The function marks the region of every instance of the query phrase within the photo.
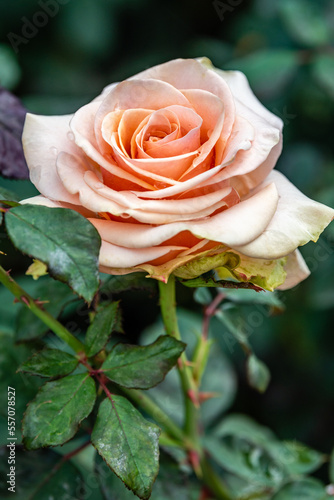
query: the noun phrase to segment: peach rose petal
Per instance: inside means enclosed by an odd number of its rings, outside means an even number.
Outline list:
[[[143,139],[141,147],[148,155],[155,158],[180,156],[182,154],[196,151],[200,146],[200,133],[203,120],[196,112],[183,106],[170,106],[161,110],[154,112],[148,121],[147,125],[143,128],[142,133]],[[153,122],[154,117],[162,115],[166,119],[170,129],[169,133],[164,138],[157,140],[153,140],[155,133],[159,133],[162,128],[159,124],[159,121]],[[179,137],[174,137],[176,132],[179,132]]]
[[[189,231],[198,238],[219,242],[231,247],[242,244],[240,242],[250,242],[262,233],[269,223],[275,212],[278,201],[278,195],[274,184],[270,184],[250,198],[225,211],[204,220],[170,223],[157,226],[123,223],[95,219],[91,220],[100,233],[103,239],[119,246],[143,248],[147,246],[154,246],[159,245],[183,231]]]
[[[283,284],[276,288],[280,290],[284,290],[292,288],[308,277],[310,275],[310,271],[307,266],[299,250],[297,249],[292,253],[287,256],[287,261],[285,265],[285,269],[287,276]]]
[[[248,110],[253,112],[264,119],[268,123],[275,128],[282,129],[282,120],[277,116],[269,111],[256,97],[250,88],[249,83],[245,75],[239,71],[225,71],[212,67],[214,72],[216,72],[218,76],[221,76],[228,85],[232,93],[236,103],[237,111],[238,113],[243,107],[243,109],[247,106]]]
[[[108,212],[114,215],[124,217],[132,217],[141,222],[152,224],[163,224],[176,221],[197,219],[209,215],[219,208],[226,206],[224,199],[231,193],[231,187],[225,187],[221,190],[206,196],[198,197],[191,201],[187,200],[141,200],[132,193],[114,191],[103,184],[94,173],[88,170],[80,158],[62,153],[58,157],[57,166],[59,175],[65,187],[72,193],[78,193],[81,204],[92,212]]]
[[[119,145],[125,155],[131,156],[131,140],[134,133],[138,126],[142,123],[144,119],[151,115],[152,111],[145,109],[137,109],[135,110],[125,110],[127,111],[119,110],[108,113],[103,120],[102,125],[102,135],[105,141],[110,144],[110,141],[113,134],[117,133],[119,137]]]
[[[226,82],[213,70],[193,59],[178,59],[162,64],[146,70],[130,78],[129,80],[141,78],[144,79],[154,79],[166,82],[179,89],[185,90],[190,89],[198,89],[210,92],[218,97],[224,102],[225,112],[225,117],[223,135],[227,138],[231,132],[235,117],[235,107],[233,97],[230,89]]]
[[[162,200],[143,200],[131,193],[127,192],[117,192],[103,185],[93,172],[87,171],[84,175],[84,179],[86,183],[94,192],[102,197],[116,202],[122,205],[125,209],[138,210],[145,212],[151,212],[154,214],[173,214],[178,217],[188,214],[201,214],[202,210],[207,210],[211,208],[212,213],[214,211],[213,206],[218,203],[223,202],[225,198],[229,196],[232,190],[231,186],[225,186],[221,189],[213,192],[204,196],[198,196],[190,199]]]
[[[94,102],[82,107],[74,114],[70,124],[70,126],[74,136],[75,142],[94,163],[111,174],[119,178],[128,181],[146,189],[154,189],[151,183],[145,181],[137,176],[128,173],[114,162],[111,157],[107,159],[101,153],[96,142],[94,131],[94,120],[95,114],[99,106],[100,102]]]
[[[167,255],[174,251],[182,251],[184,247],[171,246],[151,247],[147,247],[143,249],[134,249],[117,246],[103,240],[102,241],[99,258],[99,261],[102,266],[120,268],[130,268],[138,265],[144,262],[152,261],[159,258]]]
[[[78,153],[78,149],[74,143],[69,137],[70,131],[69,123],[71,119],[72,115],[58,116],[41,116],[28,113],[26,116],[22,140],[26,160],[29,166],[30,176],[31,182],[34,184],[41,194],[53,200],[59,200],[74,204],[79,204],[79,200],[77,195],[70,194],[63,186],[57,174],[56,165],[57,156],[60,151],[67,151],[71,153]]]
[[[291,253],[299,246],[306,244],[311,240],[316,241],[321,233],[334,217],[334,210],[322,204],[310,199],[304,195],[278,171],[273,171],[269,175],[264,184],[270,182],[274,182],[279,192],[279,200],[276,213],[268,226],[259,237],[244,246],[234,247],[239,251],[244,254],[251,257],[270,259],[276,259],[287,255]]]
[[[95,134],[100,149],[103,154],[107,149],[101,133],[103,118],[112,111],[142,108],[144,102],[146,109],[157,110],[172,105],[178,105],[190,107],[188,100],[184,97],[182,93],[171,85],[162,81],[137,79],[135,80],[128,80],[120,83],[109,92],[101,103],[95,117]]]
[[[133,159],[124,154],[118,145],[114,134],[111,140],[111,143],[117,163],[123,167],[129,174],[140,176],[141,179],[149,179],[155,183],[160,183],[164,186],[174,185],[178,183],[175,179],[181,176],[184,171],[191,165],[194,158],[197,154],[197,152],[191,152],[176,157],[168,158],[140,159]]]

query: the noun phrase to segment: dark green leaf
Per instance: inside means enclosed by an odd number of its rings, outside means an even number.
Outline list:
[[[160,430],[157,426],[145,420],[142,416],[131,404],[128,400],[120,396],[113,396],[111,400],[106,398],[100,406],[96,422],[92,434],[92,442],[101,456],[120,479],[140,498],[145,500],[150,497],[153,484],[158,472],[159,464],[159,449],[158,445]]]
[[[93,321],[87,330],[85,342],[87,348],[86,352],[89,357],[93,356],[104,348],[110,335],[117,325],[120,313],[119,306],[119,302],[112,302],[105,305],[102,304],[98,309]]]
[[[168,336],[160,336],[153,344],[146,346],[139,346],[123,344],[118,344],[114,346],[101,368],[107,377],[114,382],[124,387],[131,388],[147,389],[153,387],[161,382],[165,377],[168,372],[176,363],[186,346],[184,343]]]
[[[330,42],[330,28],[328,24],[324,13],[318,3],[310,0],[282,0],[279,4],[279,8],[283,19],[292,38],[304,45],[311,47],[320,46]]]
[[[248,379],[250,386],[262,393],[266,391],[267,388],[270,381],[270,373],[266,365],[253,354],[251,354],[247,360],[247,373]]]
[[[43,308],[47,311],[54,317],[58,317],[66,304],[78,298],[67,285],[49,278],[39,279],[34,292],[34,297],[43,302]],[[16,334],[16,339],[19,341],[31,340],[42,336],[48,331],[48,327],[26,307],[22,304],[17,315]]]
[[[43,450],[26,453],[22,449],[16,448],[16,482],[15,495],[7,489],[9,485],[6,483],[8,471],[8,465],[7,460],[0,461],[0,495],[1,499],[34,500],[83,500],[87,498],[82,488],[83,484],[83,480],[82,476],[76,467],[69,461],[61,462],[61,457],[51,450]]]
[[[318,480],[313,478],[306,478],[291,483],[284,486],[271,500],[324,500],[332,498],[332,496],[327,495],[324,485]]]
[[[5,188],[1,187],[0,188],[0,203],[2,203],[4,201],[9,201],[18,202],[20,201],[20,197],[14,192]]]
[[[39,375],[43,377],[58,377],[67,375],[73,371],[78,365],[78,359],[71,355],[63,351],[55,349],[46,349],[33,355],[33,356],[20,366],[19,371],[25,372],[36,375]]]
[[[90,414],[94,406],[96,394],[95,386],[94,382],[86,372],[82,374],[69,376],[56,381],[46,383],[40,390],[34,400],[29,404],[23,420],[23,441],[27,449],[36,449],[41,447],[61,445],[73,437],[77,431],[80,422]]]
[[[87,301],[91,301],[97,290],[99,282],[98,267],[98,261],[100,242],[100,236],[92,224],[81,215],[74,211],[61,208],[53,208],[30,205],[16,207],[8,211],[5,215],[7,231],[14,245],[23,252],[38,259],[47,264],[50,272],[55,278],[68,283],[70,287]]]

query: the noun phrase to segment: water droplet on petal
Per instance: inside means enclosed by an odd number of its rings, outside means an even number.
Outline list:
[[[52,153],[53,154],[56,156],[58,153],[58,149],[55,147],[51,147],[50,150]]]
[[[70,141],[74,141],[74,136],[73,132],[69,132],[67,133],[67,137]]]

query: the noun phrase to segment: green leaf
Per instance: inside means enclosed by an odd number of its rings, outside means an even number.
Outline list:
[[[77,367],[79,362],[77,358],[63,351],[55,349],[45,349],[37,353],[20,366],[19,371],[25,372],[43,377],[59,377],[67,375],[73,371]]]
[[[334,58],[333,54],[319,54],[315,56],[312,66],[312,73],[313,77],[317,82],[328,94],[334,100]]]
[[[203,426],[207,427],[225,411],[230,407],[233,402],[236,393],[237,381],[235,373],[230,361],[216,342],[210,351],[207,367],[204,372],[201,384],[201,391],[215,394],[215,396],[203,402],[200,407],[200,416]],[[168,416],[181,426],[183,425],[184,417],[184,408],[183,393],[180,384],[180,380],[176,370],[171,370],[161,384],[149,390],[149,394],[159,405]],[[188,359],[192,359],[195,351],[199,336],[201,335],[201,323],[202,319],[201,315],[178,308],[178,321],[182,339],[187,344],[186,351]],[[164,334],[164,326],[160,320],[144,331],[141,338],[143,343],[150,343],[155,341],[159,336]]]
[[[253,354],[251,354],[247,360],[247,373],[248,379],[250,386],[262,393],[266,391],[270,381],[270,374],[269,370],[266,365]]]
[[[66,209],[29,205],[23,205],[9,210],[5,216],[7,231],[14,245],[23,252],[46,263],[50,273],[58,280],[68,283],[71,288],[90,303],[96,292],[99,284],[98,261],[100,242],[100,236],[92,224],[81,215],[74,211]]]
[[[288,475],[293,476],[308,474],[318,469],[326,460],[325,455],[320,453],[315,450],[311,449],[302,443],[295,441],[284,441],[282,442],[273,442],[267,443],[267,448],[273,457],[285,467]]]
[[[56,318],[60,315],[65,305],[78,298],[67,285],[49,278],[44,278],[39,280],[32,295],[43,302],[43,308]],[[23,341],[35,339],[42,336],[48,331],[48,327],[26,307],[23,304],[19,309],[16,321],[16,341]]]
[[[16,450],[16,480],[15,495],[7,489],[9,485],[5,482],[9,471],[9,466],[6,460],[0,461],[0,496],[2,500],[14,498],[18,500],[67,500],[71,499],[80,500],[87,498],[83,490],[83,477],[71,461],[61,462],[61,457],[53,451],[47,450],[32,451],[28,453],[17,447]]]
[[[14,192],[5,188],[1,187],[0,188],[0,203],[6,202],[9,201],[18,202],[20,201],[20,197]]]
[[[92,323],[87,330],[85,342],[87,348],[86,352],[88,357],[94,356],[96,354],[104,348],[110,335],[117,325],[120,313],[119,308],[119,302],[112,302],[105,305],[103,304],[99,307]]]
[[[277,494],[272,497],[272,500],[324,500],[332,498],[332,496],[327,495],[324,485],[318,480],[313,478],[305,478],[291,483],[284,486]]]
[[[24,444],[27,449],[36,449],[41,447],[61,445],[73,437],[77,431],[80,422],[90,414],[94,406],[96,394],[95,384],[88,374],[84,374],[74,375],[55,381],[46,383],[40,390],[34,400],[29,404],[23,420],[23,440]]]
[[[294,441],[279,441],[271,430],[257,423],[245,415],[239,414],[231,414],[224,419],[213,431],[213,439],[217,441],[223,441],[223,446],[235,440],[241,440],[245,441],[255,449],[258,448],[267,454],[271,461],[275,462],[284,477],[294,477],[298,475],[308,474],[319,468],[325,462],[325,456],[301,443]]]
[[[237,437],[226,437],[219,441],[216,436],[209,436],[204,438],[204,445],[211,456],[222,468],[253,484],[260,486],[265,486],[272,488],[279,486],[285,478],[285,472],[282,466],[272,458],[265,448],[255,445],[244,439]]]
[[[170,500],[174,498],[178,500],[197,500],[200,496],[201,487],[199,483],[191,478],[181,470],[178,464],[170,457],[161,450],[159,473],[152,490],[152,499],[157,500]],[[97,453],[95,464],[95,468],[100,486],[103,492],[106,500],[134,500],[133,493],[125,488],[121,481],[107,466],[101,457]]]
[[[291,37],[302,44],[312,48],[326,44],[330,42],[330,37],[331,33],[329,24],[327,22],[325,14],[318,3],[308,0],[282,0],[279,4],[279,9],[286,26]]]
[[[153,344],[146,346],[139,346],[123,344],[117,344],[112,350],[103,364],[101,369],[108,378],[119,385],[129,388],[146,389],[153,387],[160,383],[175,364],[187,345],[169,336],[160,336]]]
[[[150,497],[153,484],[158,472],[159,464],[159,449],[158,445],[160,430],[156,425],[148,422],[142,416],[131,404],[128,400],[120,396],[113,395],[111,400],[107,398],[101,403],[95,425],[91,436],[93,444],[99,453],[109,466],[124,483],[130,489],[140,498],[145,500]]]
[[[241,439],[246,439],[256,444],[264,444],[272,441],[276,442],[277,438],[270,429],[259,424],[246,415],[240,414],[230,414],[224,418],[224,419],[214,430],[214,435],[218,437],[231,436],[229,435],[236,436]]]

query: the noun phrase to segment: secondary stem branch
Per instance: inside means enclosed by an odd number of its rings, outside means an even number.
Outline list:
[[[20,287],[6,271],[0,266],[0,281],[16,298],[20,302],[30,309],[32,313],[36,316],[45,324],[61,339],[65,342],[77,353],[84,352],[85,349],[83,344],[75,337],[58,321],[38,304],[24,289]]]

